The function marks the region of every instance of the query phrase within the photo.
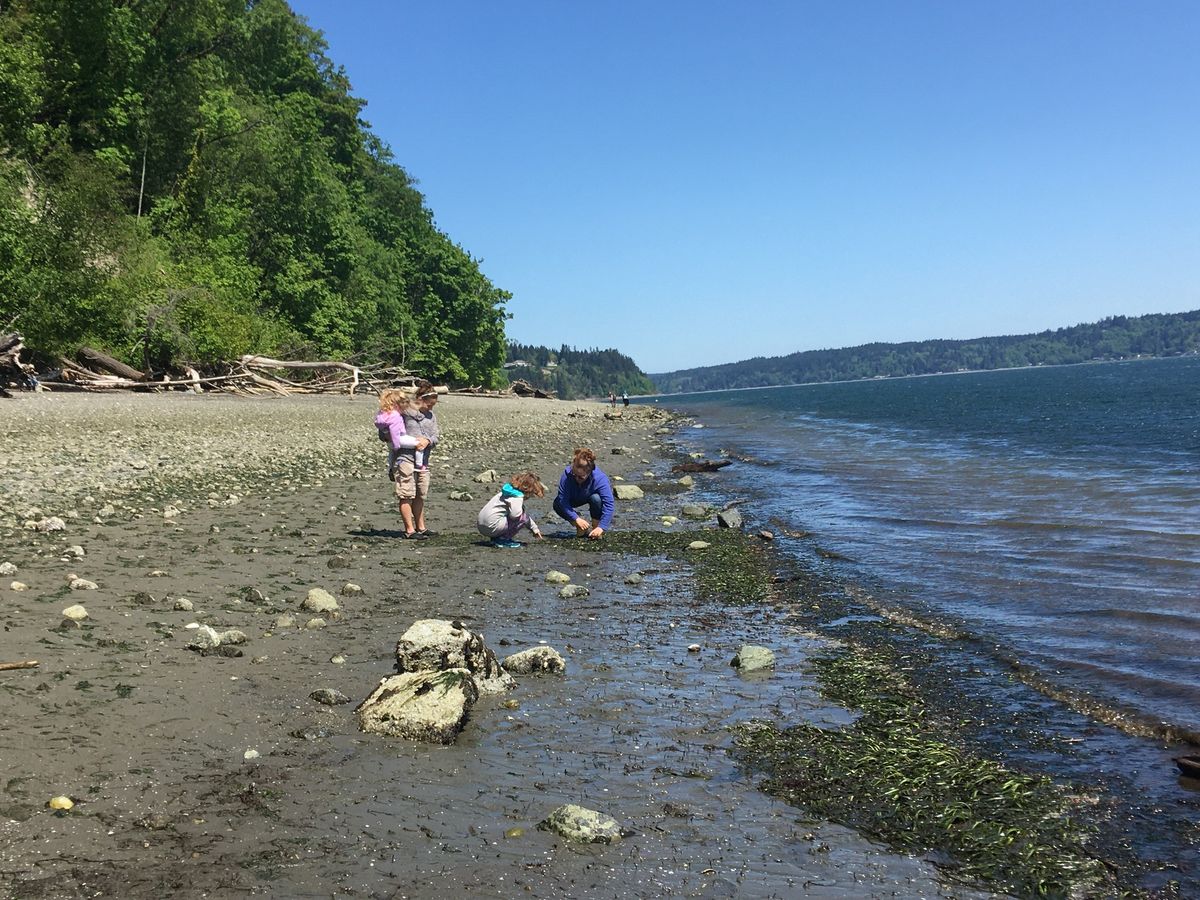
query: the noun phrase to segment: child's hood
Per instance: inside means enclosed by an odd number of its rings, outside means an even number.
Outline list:
[[[508,498],[523,498],[524,496],[523,492],[517,489],[507,482],[503,484],[500,492],[503,497]]]

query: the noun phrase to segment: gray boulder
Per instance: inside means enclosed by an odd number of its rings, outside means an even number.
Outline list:
[[[501,477],[497,471],[493,469],[488,469],[474,476],[473,481],[479,483],[494,483],[500,480]]]
[[[760,646],[747,644],[742,646],[730,664],[739,669],[742,673],[773,668],[775,664],[774,654],[770,649]]]
[[[565,662],[560,654],[553,648],[542,646],[512,654],[503,660],[503,666],[505,670],[515,675],[537,675],[544,674],[561,675],[565,673]]]
[[[336,689],[326,688],[322,688],[310,692],[309,698],[318,703],[331,706],[338,705],[350,702],[351,698]]]
[[[694,519],[704,519],[708,517],[708,507],[697,504],[686,504],[681,509],[681,515],[687,518]]]
[[[328,592],[320,588],[314,588],[309,591],[305,599],[301,604],[301,609],[322,616],[326,616],[337,619],[340,615],[340,607],[336,599]]]
[[[561,599],[572,599],[589,596],[589,590],[585,586],[572,584],[568,584],[561,588],[558,594]]]
[[[578,843],[613,843],[621,839],[620,825],[614,819],[596,811],[572,804],[557,807],[545,820],[537,824],[538,829],[556,833],[567,840]]]
[[[743,523],[742,517],[739,511],[735,508],[731,508],[717,513],[717,521],[719,526],[723,528],[740,529]]]
[[[639,486],[631,484],[620,484],[612,486],[615,498],[621,500],[632,500],[641,499],[645,496],[643,491]]]
[[[355,710],[359,728],[365,732],[442,744],[452,743],[465,725],[471,709],[479,697],[479,690],[470,672],[461,668],[451,668],[441,671],[408,672],[383,679],[378,686]]]
[[[398,641],[396,649],[397,668],[400,673],[431,672],[464,668],[474,679],[479,690],[486,693],[501,693],[515,686],[513,678],[505,672],[494,652],[485,645],[482,635],[474,634],[459,623],[445,620],[426,619],[415,622]]]

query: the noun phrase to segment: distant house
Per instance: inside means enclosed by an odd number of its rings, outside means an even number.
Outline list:
[[[529,367],[529,363],[523,360],[516,360],[514,361],[503,363],[503,368],[508,369],[525,367]]]

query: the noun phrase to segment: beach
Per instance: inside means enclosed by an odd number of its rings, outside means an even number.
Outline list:
[[[37,659],[37,668],[0,672],[6,715],[0,745],[6,782],[0,798],[0,895],[20,897],[307,896],[431,897],[450,889],[469,896],[979,896],[943,880],[935,867],[767,796],[731,755],[731,726],[755,717],[836,726],[850,717],[821,696],[804,661],[819,643],[795,624],[782,597],[747,611],[698,592],[687,552],[631,553],[583,544],[549,511],[554,487],[575,446],[591,446],[613,479],[646,488],[645,498],[619,502],[610,548],[627,532],[714,536],[712,518],[666,526],[660,516],[719,493],[719,475],[697,475],[694,490],[677,485],[669,467],[681,455],[669,416],[635,406],[610,419],[603,404],[449,396],[436,408],[444,437],[435,454],[427,519],[439,536],[424,542],[403,540],[369,398],[244,399],[180,395],[40,396],[4,402],[0,424],[0,561],[11,567],[0,582],[0,663]],[[456,743],[444,747],[359,732],[352,708],[395,668],[395,642],[415,620],[453,618],[481,635],[499,656],[547,643],[567,660],[563,677],[522,678],[510,694],[480,698]],[[472,480],[486,469],[537,472],[550,493],[530,506],[549,538],[514,551],[488,547],[473,529],[477,510],[500,485]],[[574,845],[535,826],[563,803],[577,803],[615,817],[626,835],[613,845]],[[196,623],[245,633],[238,657],[205,656],[187,648]],[[741,676],[728,663],[745,643],[770,646],[778,658],[772,675]],[[313,587],[336,596],[342,610],[319,628],[299,606]],[[565,573],[589,595],[565,601],[544,577],[552,569]],[[309,696],[322,688],[341,692],[350,702],[324,706]],[[88,612],[82,623],[64,622],[63,610],[78,603]],[[75,804],[64,812],[46,808],[59,795]]]

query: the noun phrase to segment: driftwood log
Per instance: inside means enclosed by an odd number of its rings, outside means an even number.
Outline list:
[[[693,473],[714,472],[722,468],[732,464],[732,460],[723,460],[719,461],[690,462],[673,465],[671,471],[676,472]]]
[[[5,663],[0,663],[0,671],[4,671],[26,669],[35,668],[39,666],[39,662],[35,660],[28,660],[26,661],[11,662]]]
[[[146,378],[145,374],[108,355],[89,347],[81,347],[78,353],[81,358],[90,367],[120,378],[132,381],[141,381]]]

